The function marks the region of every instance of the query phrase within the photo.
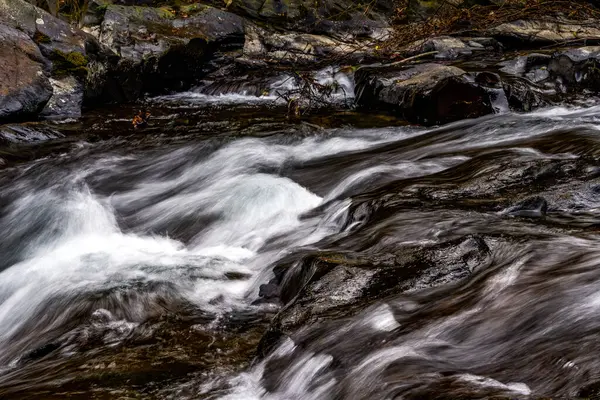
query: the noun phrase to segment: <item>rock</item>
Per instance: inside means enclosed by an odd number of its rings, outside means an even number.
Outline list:
[[[0,0],[0,20],[2,20],[7,24],[24,32],[37,43],[43,55],[48,58],[51,58],[53,52],[58,51],[67,54],[75,51],[85,55],[85,50],[86,42],[94,39],[82,31],[72,27],[67,23],[57,18],[27,2],[22,0]]]
[[[454,7],[462,5],[465,1],[461,0],[452,0],[448,1],[438,0],[408,0],[407,3],[406,14],[410,22],[411,21],[423,21],[439,12],[444,7]]]
[[[13,28],[0,24],[0,120],[7,119],[20,119],[33,117],[42,110],[52,95],[52,87],[45,73],[42,54],[34,42],[24,33]]]
[[[552,58],[549,54],[532,53],[498,63],[503,77],[503,87],[509,103],[510,108],[513,110],[527,112],[540,107],[552,104],[555,100],[556,91],[555,85],[550,79],[550,72],[548,66]]]
[[[83,16],[80,23],[81,27],[87,27],[100,26],[104,18],[104,15],[107,8],[111,3],[110,1],[100,0],[90,0]]]
[[[60,79],[55,79],[51,78],[50,82],[53,88],[53,92],[52,96],[41,113],[41,116],[54,119],[59,118],[79,118],[81,115],[81,109],[84,95],[83,86],[74,76],[67,76]]]
[[[23,123],[21,124],[14,124],[0,125],[0,144],[5,145],[39,142],[65,137],[63,134],[39,123]]]
[[[508,74],[524,76],[526,74],[538,68],[546,68],[551,59],[551,56],[546,54],[533,53],[526,55],[517,57],[513,59],[501,62],[498,65],[501,71]]]
[[[478,46],[475,45],[479,45],[488,50],[492,50],[497,51],[501,50],[503,46],[497,40],[492,37],[476,37],[472,38],[469,38],[469,45],[474,48]]]
[[[355,95],[359,106],[366,109],[386,109],[397,112],[409,121],[429,125],[441,124],[467,118],[474,118],[495,112],[488,92],[470,79],[464,71],[455,67],[429,63],[403,68],[364,68],[357,70],[355,78],[356,82]]]
[[[346,0],[322,0],[317,3],[308,0],[296,1],[274,0],[228,0],[226,3],[229,10],[252,20],[267,22],[270,27],[279,28],[314,34],[325,34],[340,39],[348,40],[355,38],[367,37],[372,38],[379,37],[389,29],[389,22],[394,13],[395,7],[394,2],[389,0],[378,0],[362,5]]]
[[[54,113],[53,118],[59,117],[62,113],[66,116],[73,116],[80,115],[81,111],[75,110],[82,105],[81,95],[65,97],[67,82],[71,87],[84,86],[84,93],[90,92],[87,88],[89,65],[93,63],[107,64],[110,56],[107,51],[95,38],[82,30],[78,29],[23,0],[0,0],[0,21],[10,27],[15,28],[25,33],[37,46],[43,57],[40,61],[44,67],[44,72],[53,79],[52,84],[60,93],[60,99],[52,106],[55,110],[58,104],[65,106],[63,100],[67,101],[74,100],[75,104],[67,105],[70,111]],[[78,85],[66,77],[72,76],[77,80]],[[71,90],[72,95],[78,90]]]
[[[383,298],[388,298],[391,294],[407,293],[448,284],[465,278],[486,261],[491,251],[483,237],[472,236],[430,246],[409,247],[403,246],[391,246],[390,252],[383,252],[379,247],[375,255],[366,250],[358,252],[338,252],[330,251],[304,255],[299,262],[291,265],[278,265],[274,270],[275,275],[281,286],[281,299],[284,306],[274,319],[262,339],[258,351],[259,356],[265,356],[284,336],[292,337],[303,328],[322,321],[347,317]]]
[[[515,77],[511,77],[504,80],[503,85],[504,91],[507,98],[510,109],[515,111],[528,112],[538,108],[550,105],[553,103],[552,99],[555,94],[555,92],[551,90],[547,90],[538,87],[525,79]]]
[[[259,291],[259,297],[266,299],[271,299],[278,298],[280,294],[279,287],[274,284],[270,283],[268,284],[264,284],[260,286]]]
[[[447,36],[441,36],[418,41],[408,45],[406,51],[408,56],[412,56],[423,53],[436,51],[439,52],[432,57],[437,59],[445,59],[449,60],[472,55],[473,48],[469,46],[459,39]]]
[[[92,65],[95,83],[93,92],[98,96],[108,100],[127,101],[136,99],[145,92],[155,93],[174,89],[178,90],[185,89],[195,83],[209,71],[218,68],[218,60],[226,56],[228,52],[241,50],[244,42],[244,27],[243,20],[234,14],[201,4],[194,4],[179,8],[179,14],[168,8],[134,7],[115,5],[107,5],[100,26],[89,26],[84,29],[97,35],[100,42],[107,45],[120,59],[108,65]]]
[[[508,215],[522,217],[534,218],[538,218],[546,215],[548,207],[547,201],[543,197],[536,196],[529,198],[525,199],[519,202],[515,205],[509,208],[505,211]]]
[[[513,45],[517,47],[543,43],[554,43],[576,39],[584,41],[600,41],[600,28],[586,23],[565,22],[561,23],[543,21],[527,20],[519,20],[502,24],[489,30],[488,34],[505,44]]]
[[[236,62],[207,75],[206,79],[195,89],[204,94],[211,95],[238,94],[243,93],[250,96],[263,96],[270,93],[273,85],[277,82],[282,80],[281,72],[276,74],[272,71],[261,66],[259,67]],[[295,82],[290,78],[290,83]]]
[[[312,64],[321,60],[325,57],[343,56],[348,60],[358,60],[365,56],[365,49],[358,46],[342,42],[326,36],[303,33],[279,33],[274,31],[263,29],[255,25],[247,23],[246,28],[247,34],[243,54],[247,58],[257,58],[275,63],[297,63]]]
[[[554,54],[548,65],[549,74],[553,77],[558,79],[560,84],[566,84],[566,90],[589,89],[595,91],[600,91],[600,46],[585,47],[568,50]]]

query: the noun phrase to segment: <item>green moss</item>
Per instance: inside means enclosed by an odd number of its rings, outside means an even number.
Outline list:
[[[162,7],[158,9],[159,13],[158,14],[160,18],[169,19],[174,19],[176,16],[176,12],[174,12],[171,8],[167,7]]]
[[[81,77],[85,77],[87,74],[87,66],[89,59],[84,55],[78,52],[65,53],[59,50],[54,50],[51,54],[50,58],[53,64],[52,75],[56,77],[61,77],[71,75]]]
[[[45,43],[49,43],[51,42],[51,38],[47,35],[41,32],[36,30],[36,31],[33,36],[33,39],[35,43],[40,44]]]

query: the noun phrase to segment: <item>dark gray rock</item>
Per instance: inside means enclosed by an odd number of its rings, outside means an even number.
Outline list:
[[[44,71],[43,58],[36,44],[24,33],[8,26],[0,24],[0,120],[13,119],[21,119],[34,117],[41,111],[52,95],[52,87]]]
[[[471,56],[474,48],[457,38],[446,36],[440,36],[418,41],[407,46],[406,50],[407,56],[411,56],[428,52],[436,51],[437,53],[432,57],[442,60],[449,60]]]
[[[368,53],[368,49],[363,46],[344,42],[327,36],[293,32],[279,32],[262,28],[250,23],[246,23],[246,35],[243,54],[246,59],[259,59],[274,63],[291,63],[295,65],[302,64],[310,66],[328,57],[335,57],[342,58],[347,62],[358,62]]]
[[[24,143],[41,142],[64,137],[63,134],[39,123],[24,123],[20,124],[12,124],[0,125],[0,144],[7,145]]]
[[[357,71],[355,76],[356,84],[355,94],[358,106],[367,109],[386,109],[396,112],[409,121],[427,125],[441,124],[468,118],[473,118],[493,113],[494,109],[488,92],[469,77],[465,71],[455,67],[436,64],[422,64],[404,68],[364,68]]]
[[[94,82],[94,75],[88,76],[90,71],[88,67],[92,64],[100,64],[105,71],[111,56],[109,51],[105,48],[90,34],[78,29],[23,0],[0,0],[0,23],[13,28],[17,28],[25,34],[34,42],[42,56],[39,61],[43,66],[44,74],[53,79],[53,85],[59,93],[53,102],[53,106],[45,111],[45,115],[53,117],[81,115],[81,94],[65,97],[65,84],[58,83],[67,79],[71,86],[83,86],[85,93],[94,91],[87,88],[88,82]],[[51,110],[58,110],[58,105],[64,110],[57,113]],[[75,85],[69,77],[74,78],[79,83]],[[64,103],[72,100],[73,104]]]
[[[548,70],[551,76],[559,80],[560,83],[564,84],[567,91],[586,89],[596,91],[600,91],[600,47],[581,47],[583,48],[570,49],[563,52],[559,52],[554,55],[548,65]]]
[[[171,9],[161,8],[109,5],[103,10],[102,21],[99,26],[89,26],[84,29],[96,35],[101,43],[109,47],[118,58],[107,65],[103,63],[90,65],[94,82],[88,92],[106,101],[128,101],[136,99],[145,92],[155,93],[171,90],[181,90],[189,87],[211,71],[232,60],[228,53],[237,51],[239,56],[244,43],[244,24],[242,18],[234,14],[201,4],[194,4],[180,8],[181,15],[176,15]]]
[[[519,202],[505,211],[508,215],[522,217],[537,218],[545,216],[547,212],[548,208],[548,203],[543,197],[535,196],[530,198],[525,199]]]
[[[67,76],[60,79],[49,79],[53,88],[53,94],[49,101],[41,112],[41,116],[52,119],[71,118],[79,118],[81,115],[81,109],[83,101],[84,91],[83,85],[79,80],[72,76]]]
[[[69,54],[73,52],[77,52],[86,55],[86,43],[94,38],[78,29],[23,0],[0,0],[0,19],[7,25],[25,32],[28,36],[34,40],[39,47],[42,53],[46,58],[51,59],[57,53]]]
[[[555,93],[553,90],[548,90],[538,87],[528,80],[517,77],[507,77],[503,82],[504,91],[507,98],[510,109],[515,111],[528,112],[540,107],[547,106],[552,104]]]

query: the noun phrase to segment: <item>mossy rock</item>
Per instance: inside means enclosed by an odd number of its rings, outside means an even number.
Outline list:
[[[53,64],[52,73],[53,77],[62,77],[70,75],[76,76],[82,78],[87,75],[87,67],[89,60],[86,56],[79,52],[75,52],[65,53],[59,50],[54,50],[52,53],[50,58]]]
[[[36,44],[52,43],[51,42],[51,38],[47,35],[43,33],[38,30],[38,31],[35,32],[32,39],[33,39]]]

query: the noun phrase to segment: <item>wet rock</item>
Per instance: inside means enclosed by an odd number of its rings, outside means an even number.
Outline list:
[[[263,59],[275,63],[311,64],[317,62],[325,57],[350,56],[349,60],[358,60],[365,55],[365,49],[355,45],[342,42],[327,36],[304,33],[281,33],[264,29],[252,24],[246,23],[246,39],[243,53],[244,57]]]
[[[484,238],[477,236],[473,236],[460,243],[457,247],[457,251],[461,260],[469,267],[470,271],[472,271],[482,264],[491,253],[490,249]]]
[[[51,108],[44,111],[45,115],[49,115],[54,118],[79,116],[81,112],[82,96],[81,92],[87,92],[87,84],[91,75],[88,67],[95,62],[104,65],[108,62],[107,51],[93,36],[74,27],[25,1],[19,0],[0,0],[0,20],[9,27],[16,28],[26,34],[38,47],[42,57],[39,61],[43,64],[44,73],[53,79],[51,83],[53,88],[57,93],[52,102]],[[69,77],[76,78],[76,84]]]
[[[259,291],[259,296],[263,298],[270,299],[274,298],[279,297],[280,292],[278,286],[274,284],[264,284],[260,286]]]
[[[530,198],[525,199],[519,202],[505,211],[508,215],[521,217],[536,218],[545,216],[547,212],[548,208],[548,203],[543,197],[535,196]]]
[[[293,336],[299,330],[320,321],[348,316],[374,303],[379,299],[395,294],[412,292],[451,283],[467,277],[489,257],[490,249],[483,238],[474,236],[455,240],[437,245],[418,247],[392,246],[389,252],[378,251],[374,255],[367,250],[359,252],[323,252],[306,255],[300,262],[290,266],[280,265],[274,269],[275,274],[281,281],[281,296],[284,307],[275,318],[261,341],[258,354],[266,355],[284,336]]]
[[[498,74],[485,71],[474,74],[475,78],[474,81],[482,88],[486,91],[489,97],[489,101],[493,108],[495,113],[501,113],[509,111],[510,107],[503,86],[504,83]]]
[[[472,55],[474,47],[469,46],[461,40],[457,38],[446,36],[441,36],[418,41],[407,46],[407,56],[411,56],[428,52],[436,51],[437,53],[432,57],[442,60],[451,60]],[[483,46],[479,47],[475,46],[475,49],[483,48]]]
[[[501,62],[497,65],[501,66],[500,71],[509,74],[518,75],[522,76],[536,68],[547,67],[552,57],[546,54],[533,53],[522,56],[519,56],[513,59]]]
[[[566,90],[589,89],[595,91],[600,91],[600,47],[586,47],[571,49],[557,53],[553,56],[548,65],[548,70],[551,76],[558,79],[560,83],[566,84]]]
[[[503,87],[510,109],[515,111],[528,112],[538,108],[552,104],[552,98],[555,93],[554,91],[538,87],[525,79],[515,77],[511,77],[503,80]]]
[[[196,90],[204,94],[211,95],[219,95],[235,93],[242,93],[252,96],[261,96],[269,93],[272,85],[279,80],[281,80],[281,75],[276,75],[271,71],[265,71],[264,66],[260,68],[254,66],[241,63],[233,63],[207,75],[201,84]]]
[[[195,83],[209,71],[218,68],[218,64],[228,60],[226,54],[232,51],[241,50],[244,42],[244,28],[242,19],[236,15],[205,5],[193,4],[181,8],[178,15],[168,8],[136,7],[113,5],[107,6],[104,12],[101,25],[85,27],[89,32],[96,34],[100,42],[108,46],[119,58],[110,65],[94,65],[94,71],[101,83],[96,85],[98,97],[120,100],[134,100],[145,92],[155,93],[171,89],[182,90]]]
[[[36,116],[44,107],[52,95],[52,87],[44,69],[44,61],[41,53],[37,46],[25,33],[5,25],[0,25],[0,120],[30,118]]]
[[[426,125],[442,124],[467,118],[474,118],[495,112],[488,92],[470,79],[464,71],[455,67],[436,64],[421,64],[405,68],[369,68],[359,69],[356,73],[356,85],[355,92],[358,106],[367,109],[387,109],[398,113],[408,120]]]
[[[589,24],[569,22],[560,23],[543,21],[527,20],[518,20],[511,22],[502,24],[489,30],[488,33],[501,42],[507,44],[515,46],[524,46],[543,43],[553,43],[571,40],[575,39],[589,41],[600,41],[600,28]]]
[[[532,53],[498,63],[499,71],[502,72],[504,90],[509,103],[510,109],[517,111],[522,111],[527,112],[537,108],[552,104],[556,100],[555,97],[556,92],[554,83],[549,82],[550,72],[548,66],[551,60],[551,56],[546,54]]]
[[[27,34],[39,47],[44,57],[51,59],[56,52],[67,54],[77,52],[86,55],[86,46],[87,42],[92,41],[93,37],[80,30],[73,27],[60,19],[53,16],[39,8],[23,0],[0,0],[0,19],[10,26],[16,28]]]
[[[81,109],[84,95],[83,86],[74,76],[67,76],[60,79],[49,79],[53,88],[53,92],[52,96],[40,115],[47,118],[77,118],[81,116]]]
[[[22,124],[14,124],[0,125],[0,144],[12,144],[25,143],[40,142],[64,137],[63,134],[51,128],[44,126],[39,123],[26,123]]]

